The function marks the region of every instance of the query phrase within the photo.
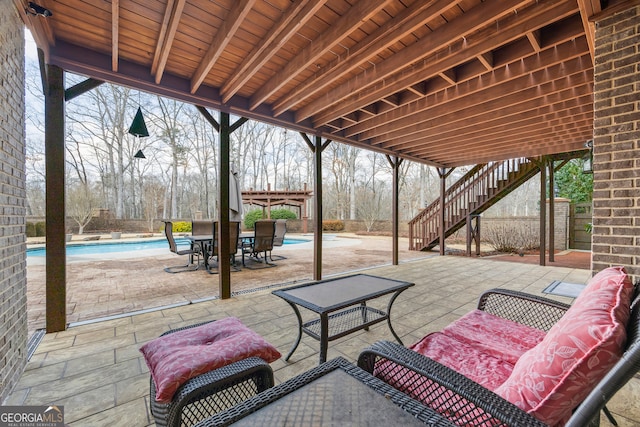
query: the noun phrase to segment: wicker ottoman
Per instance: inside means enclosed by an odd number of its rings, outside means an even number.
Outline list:
[[[150,408],[157,426],[190,426],[216,413],[231,407],[273,386],[274,382],[273,372],[269,364],[259,357],[249,357],[205,373],[190,379],[180,386],[169,403],[161,403],[156,400],[156,388],[152,377],[150,381]],[[203,325],[208,322],[167,331],[160,336],[164,336],[183,330]]]

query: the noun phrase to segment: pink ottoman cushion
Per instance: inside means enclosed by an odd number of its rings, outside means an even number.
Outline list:
[[[155,339],[143,345],[140,349],[149,368],[156,390],[156,401],[168,403],[180,386],[190,379],[207,372],[246,358],[254,356],[260,357],[268,363],[275,361],[281,356],[279,352],[259,335],[241,323],[239,319],[233,317],[229,317],[199,326],[175,332]]]

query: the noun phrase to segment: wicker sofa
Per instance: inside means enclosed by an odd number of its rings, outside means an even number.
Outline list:
[[[600,412],[612,396],[640,370],[640,305],[637,286],[633,286],[622,268],[611,268],[596,275],[571,307],[550,299],[508,290],[491,290],[481,295],[477,310],[439,332],[429,335],[409,348],[391,342],[381,341],[366,349],[359,356],[358,365],[399,390],[432,407],[458,425],[506,426],[529,426],[560,425],[579,427],[599,424]],[[624,290],[614,297],[614,309],[608,308],[605,315],[616,310],[621,319],[621,332],[614,337],[609,330],[594,328],[598,320],[592,320],[593,310],[583,308],[591,304],[597,310],[604,307],[594,303],[599,297],[589,290],[595,287],[591,284],[607,274],[614,275],[614,281],[624,279]],[[557,354],[567,357],[560,364],[563,378],[550,384],[544,382],[553,376],[544,370],[553,367]],[[603,347],[591,346],[588,341],[592,337],[601,338],[600,342],[617,341],[619,352],[609,347],[594,356],[592,350]],[[457,349],[449,344],[461,332],[476,348]],[[521,327],[535,329],[529,338],[516,331],[511,338],[507,332]],[[570,354],[573,341],[581,341],[578,345],[586,354]],[[512,357],[517,357],[511,371],[507,370]],[[570,345],[555,345],[568,337]],[[499,362],[485,361],[497,354]],[[584,340],[576,338],[583,331],[587,336]],[[560,413],[564,406],[570,405],[564,415]],[[518,381],[526,386],[518,389]],[[514,389],[521,394],[514,398]],[[481,344],[473,344],[476,338]]]

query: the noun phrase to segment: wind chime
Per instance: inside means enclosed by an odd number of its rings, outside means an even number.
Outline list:
[[[144,137],[148,137],[149,135],[140,106],[139,106],[132,123],[127,133],[134,135],[136,138],[137,146],[139,142],[139,138]],[[142,159],[146,158],[141,149],[140,148],[134,156],[134,158]]]

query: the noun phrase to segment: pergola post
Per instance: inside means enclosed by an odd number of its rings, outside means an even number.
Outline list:
[[[62,331],[66,330],[66,272],[65,209],[65,150],[64,146],[65,128],[65,105],[64,72],[59,66],[40,64],[44,67],[45,125],[46,220],[46,329],[47,333]]]

